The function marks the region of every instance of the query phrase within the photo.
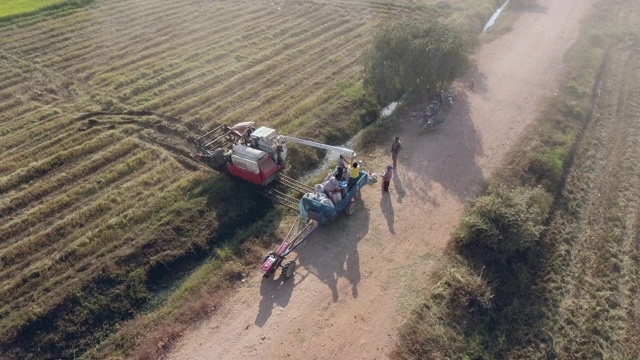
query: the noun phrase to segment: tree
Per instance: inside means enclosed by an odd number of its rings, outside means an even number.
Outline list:
[[[467,69],[469,62],[468,57],[472,43],[455,28],[449,25],[440,23],[434,19],[424,19],[419,21],[402,21],[393,23],[383,27],[376,35],[373,43],[364,58],[365,79],[364,84],[376,94],[380,104],[384,105],[397,100],[404,95],[416,92],[431,94],[451,83]]]

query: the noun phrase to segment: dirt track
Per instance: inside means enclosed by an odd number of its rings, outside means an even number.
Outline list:
[[[216,314],[184,337],[169,357],[173,359],[238,359],[257,358],[334,359],[385,359],[395,336],[395,328],[414,303],[421,286],[437,266],[449,237],[458,222],[465,202],[476,194],[483,182],[500,164],[505,154],[536,115],[546,96],[553,96],[562,67],[562,57],[576,38],[580,21],[589,11],[594,0],[538,0],[536,5],[519,10],[512,31],[485,45],[477,53],[478,72],[471,75],[475,81],[474,92],[459,90],[457,101],[442,128],[437,133],[417,135],[408,120],[399,132],[404,144],[390,195],[381,195],[378,186],[365,189],[362,203],[353,217],[342,217],[316,233],[297,253],[298,268],[293,281],[262,280],[257,270]],[[386,151],[364,159],[378,169],[388,160]]]

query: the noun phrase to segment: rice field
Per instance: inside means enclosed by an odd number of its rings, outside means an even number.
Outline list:
[[[149,289],[149,274],[210,248],[247,224],[246,206],[269,206],[242,195],[237,205],[229,201],[242,186],[221,177],[189,157],[191,149],[187,139],[217,125],[249,120],[295,134],[313,134],[321,122],[332,116],[336,124],[354,114],[344,110],[344,93],[362,92],[360,58],[377,24],[392,19],[421,15],[430,10],[440,14],[469,11],[462,1],[449,1],[443,9],[428,7],[429,2],[305,1],[241,1],[103,0],[79,8],[63,7],[0,22],[0,247],[0,357],[66,358],[91,348],[121,320],[130,318],[152,295]],[[11,9],[29,10],[41,2],[9,1],[0,5],[0,14],[12,16]]]

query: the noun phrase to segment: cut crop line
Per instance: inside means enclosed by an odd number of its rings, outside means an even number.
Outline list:
[[[149,103],[147,107],[154,109],[162,108],[162,104],[175,104],[178,99],[188,98],[199,92],[224,86],[233,86],[228,84],[233,83],[244,76],[250,76],[249,72],[257,72],[259,68],[264,72],[274,65],[271,64],[285,60],[288,55],[281,43],[280,45],[252,59],[248,63],[243,64],[245,71],[239,71],[235,69],[230,69],[211,78],[198,81],[193,84],[173,93]],[[317,31],[306,34],[302,37],[298,38],[296,43],[292,44],[293,49],[308,46],[309,41],[334,28],[336,25],[332,23],[324,23]]]
[[[205,51],[214,55],[197,62],[201,65],[185,62],[185,63],[194,70],[202,67],[206,64],[210,63],[213,59],[220,58],[222,54],[230,54],[237,53],[237,49],[241,49],[243,45],[237,41],[227,40],[218,46],[209,48]],[[215,72],[209,69],[186,78],[182,82],[189,82],[197,79],[201,79],[203,75],[209,76]],[[257,27],[261,26],[256,24],[257,31],[243,35],[243,39],[251,39],[257,36],[264,36],[263,30]],[[189,40],[189,45],[193,47],[200,48],[211,46],[210,41],[205,36],[201,45],[195,44]],[[157,59],[150,59],[144,63],[139,63],[138,66],[153,66],[157,61]],[[150,89],[157,90],[163,82],[145,85]],[[164,73],[158,72],[158,73],[144,79],[148,81],[158,77],[163,77]],[[173,53],[165,55],[172,59],[179,58],[181,54],[174,54]],[[170,69],[175,72],[184,72],[182,67]],[[298,24],[308,24],[308,19],[300,19]],[[194,55],[182,51],[183,57],[188,58]],[[165,86],[165,89],[173,85],[173,83],[170,83]],[[144,95],[146,91],[141,93],[137,95]],[[221,36],[214,32],[214,36]],[[262,22],[256,21],[257,24],[262,24]],[[186,71],[183,75],[192,71]],[[230,45],[232,47],[224,47]],[[120,87],[116,84],[116,88]],[[199,52],[203,52],[201,49]]]
[[[83,196],[90,184],[74,192],[75,199],[65,199],[60,209],[50,209],[59,216],[53,218],[47,215],[49,209],[39,209],[35,215],[39,216],[38,226],[28,229],[29,233],[24,236],[17,242],[5,242],[0,250],[0,262],[4,264],[4,268],[10,268],[16,266],[41,252],[50,253],[55,248],[75,240],[74,235],[81,236],[91,230],[94,224],[110,214],[113,209],[122,204],[136,205],[135,199],[139,196],[143,196],[164,186],[164,180],[146,188],[142,187],[136,189],[135,196],[126,196],[129,192],[148,177],[167,169],[172,165],[166,162],[161,166],[157,166],[157,160],[144,158],[149,157],[149,153],[141,153],[132,160],[134,164],[133,168],[126,164],[113,169],[107,183],[95,194],[88,196]],[[0,282],[4,281],[3,277],[6,271],[0,269]],[[141,172],[145,176],[140,176],[137,171]],[[50,204],[44,203],[45,207]]]
[[[215,87],[199,95],[192,95],[190,100],[186,101],[174,107],[177,113],[187,113],[194,109],[218,100],[221,96],[232,92],[236,89],[240,89],[245,88],[254,83],[259,79],[268,75],[274,70],[274,63],[285,63],[295,52],[289,48],[289,52],[284,52],[282,47],[274,51],[277,55],[265,62],[260,61],[260,65],[251,67],[222,83],[218,83]],[[312,42],[307,42],[297,45],[294,49],[301,52],[309,51],[314,47],[316,42],[329,42],[339,37],[344,30],[343,27],[347,23],[332,24],[331,31],[326,32],[318,37]],[[323,31],[330,29],[323,27]]]
[[[330,68],[334,73],[341,74],[348,69],[357,66],[358,56],[348,57],[345,62],[336,64],[331,57],[312,56],[315,60],[310,62],[304,59],[290,63],[271,74],[265,79],[258,80],[256,84],[249,91],[237,92],[219,102],[211,110],[211,116],[215,118],[221,118],[223,123],[229,123],[240,119],[248,113],[263,112],[266,104],[275,103],[277,99],[289,99],[293,102],[291,98],[298,94],[296,102],[311,95],[309,91],[314,86],[312,81],[300,81],[300,77],[286,76],[293,73],[300,75],[303,71],[312,74],[326,74],[325,70]],[[356,51],[362,48],[363,42],[338,43],[335,45],[348,51]],[[215,110],[220,109],[233,108],[232,104],[248,104],[230,112],[225,116]],[[286,109],[283,103],[279,102],[277,108]],[[317,55],[322,54],[325,48],[319,48]],[[193,108],[194,113],[202,108]],[[270,91],[265,91],[261,89],[270,89]]]
[[[138,85],[129,91],[129,95],[124,96],[135,102],[147,96],[148,92],[153,91],[156,95],[165,93],[169,90],[173,90],[180,87],[184,87],[190,83],[201,81],[215,76],[219,81],[223,81],[223,75],[220,71],[216,71],[216,67],[202,71],[194,72],[199,69],[207,66],[204,65],[191,65],[190,69],[184,71],[184,67],[172,70],[176,73],[179,73],[178,76],[170,75],[170,76],[158,75],[149,77],[147,81],[155,77],[157,81],[148,82],[142,85]],[[235,72],[227,66],[224,70],[230,77]],[[235,50],[229,50],[224,53],[233,53]],[[206,63],[210,60],[204,60],[199,63]],[[171,83],[165,80],[171,77]],[[142,87],[143,91],[137,89],[138,86]],[[190,73],[193,74],[189,76],[184,76]],[[219,53],[216,57],[222,57]]]
[[[237,41],[232,41],[235,37],[233,35],[238,33],[238,29],[233,27],[229,28],[229,33],[221,33],[219,27],[213,27],[210,31],[203,33],[197,31],[193,31],[191,36],[188,36],[185,40],[180,42],[186,47],[190,48],[202,48],[214,50],[232,44],[238,48],[243,45]],[[152,65],[157,63],[157,59],[146,55],[144,57],[146,61],[137,60],[126,63],[121,62],[114,62],[111,67],[106,69],[105,73],[110,73],[114,72],[125,73],[130,72],[131,67],[138,68],[145,65]],[[180,63],[180,61],[173,59],[187,58],[190,56],[189,51],[185,51],[179,46],[170,46],[175,44],[164,42],[165,48],[160,51],[166,55],[162,57]],[[262,26],[263,22],[262,13],[257,13],[255,19],[246,19],[248,21],[256,26]],[[245,23],[245,18],[240,17],[236,17],[237,21]],[[257,32],[253,35],[258,36],[263,33]],[[270,20],[268,18],[263,20]],[[122,56],[117,58],[123,58]]]
[[[35,183],[24,191],[0,201],[0,216],[7,218],[20,216],[21,212],[26,210],[51,199],[51,197],[61,193],[66,193],[79,182],[89,177],[101,178],[101,170],[106,168],[116,161],[125,161],[130,155],[135,154],[134,150],[138,149],[138,144],[133,141],[123,141],[116,144],[116,146],[104,152],[96,154],[86,162],[65,173],[59,175],[42,184]]]
[[[289,93],[295,93],[299,87],[305,88],[313,85],[312,82],[302,82],[299,77],[286,76],[293,73],[298,74],[307,71],[312,74],[327,74],[321,70],[335,66],[334,72],[340,73],[347,67],[357,61],[357,56],[347,59],[348,63],[334,64],[332,58],[319,56],[331,47],[320,47],[309,55],[310,61],[306,58],[298,58],[298,60],[289,62],[287,66],[281,67],[270,73],[250,76],[255,83],[250,89],[233,93],[223,100],[219,100],[209,113],[214,118],[219,119],[224,111],[234,108],[233,104],[243,104],[253,102],[249,107],[241,106],[242,110],[258,109],[264,102],[255,100],[256,98],[269,96],[287,98]],[[350,43],[352,39],[344,37],[342,42],[335,42],[335,46],[356,51],[360,43]],[[199,112],[205,105],[200,106],[194,106],[187,112],[188,116]],[[212,99],[217,96],[221,97],[224,95],[215,89],[207,94]],[[241,85],[234,84],[237,89],[244,89]],[[278,92],[279,88],[287,92]],[[271,89],[266,93],[264,89]]]
[[[158,34],[153,33],[154,40],[150,42],[143,39],[133,40],[120,48],[113,48],[110,53],[112,54],[108,60],[111,65],[104,70],[105,73],[111,73],[117,71],[125,73],[130,66],[152,57],[157,57],[172,50],[176,51],[175,43],[161,38],[157,39]],[[160,36],[168,36],[180,34],[192,34],[193,37],[201,37],[203,41],[206,41],[206,37],[196,31],[189,32],[188,29],[182,29],[181,32],[176,32],[175,28],[166,28],[166,34],[160,34]],[[131,47],[136,49],[137,56],[123,56],[123,54],[131,52]],[[191,47],[191,42],[183,38],[186,41],[180,41],[185,45]],[[176,22],[185,14],[179,13]],[[215,37],[208,40],[215,43]],[[260,14],[256,14],[256,20],[259,18]],[[139,42],[144,43],[139,47]],[[184,54],[184,51],[179,51],[179,53]]]

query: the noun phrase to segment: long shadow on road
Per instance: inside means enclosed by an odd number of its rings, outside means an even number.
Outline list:
[[[337,302],[339,297],[338,280],[344,277],[351,285],[351,296],[358,297],[358,286],[361,279],[360,262],[357,245],[360,240],[367,235],[369,227],[369,211],[359,198],[356,202],[356,212],[350,216],[343,213],[310,236],[296,251],[298,268],[293,278],[286,280],[278,279],[263,279],[260,290],[262,297],[255,323],[259,327],[264,326],[272,314],[274,307],[286,307],[293,293],[294,287],[298,286],[310,275],[315,276],[331,290],[333,302]]]
[[[288,304],[292,295],[294,287],[299,283],[304,280],[305,276],[301,279],[288,279],[286,280],[276,274],[276,278],[269,278],[263,279],[260,288],[260,293],[262,297],[259,306],[259,310],[254,324],[260,327],[264,326],[272,314],[274,308],[277,307],[285,308]]]
[[[353,297],[358,297],[358,285],[361,278],[358,248],[358,242],[367,235],[369,228],[369,212],[362,200],[358,199],[356,203],[356,211],[353,215],[339,214],[335,220],[329,222],[315,234],[309,240],[298,252],[300,265],[304,267],[306,271],[315,276],[328,286],[332,293],[332,298],[335,303],[338,299],[339,295],[337,286],[339,278],[345,278],[351,285],[351,292]]]
[[[456,100],[451,110],[442,112],[439,116],[445,117],[446,121],[438,128],[430,132],[421,132],[413,131],[411,127],[417,128],[417,124],[409,120],[404,123],[404,133],[407,134],[403,144],[404,149],[399,162],[400,171],[394,179],[396,187],[400,183],[402,193],[406,192],[422,201],[438,206],[438,201],[434,194],[434,185],[438,184],[448,193],[464,202],[472,198],[477,192],[478,184],[482,183],[484,176],[476,161],[478,157],[483,156],[483,151],[480,137],[471,119],[471,110],[465,94],[458,90]]]

